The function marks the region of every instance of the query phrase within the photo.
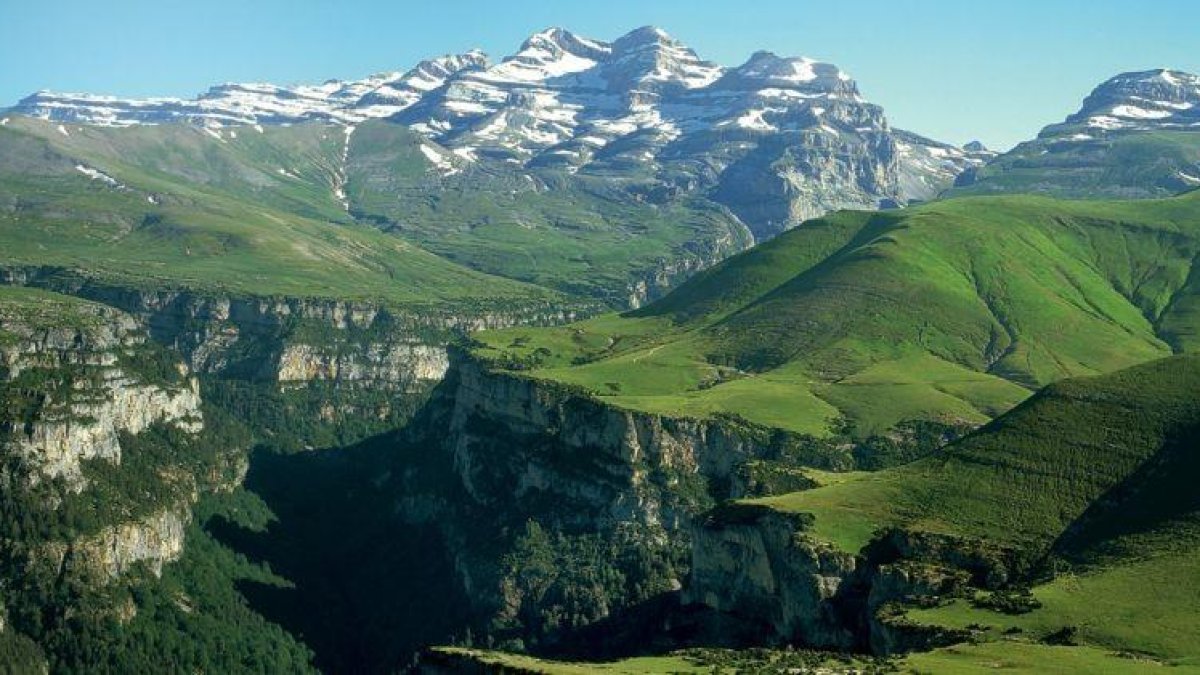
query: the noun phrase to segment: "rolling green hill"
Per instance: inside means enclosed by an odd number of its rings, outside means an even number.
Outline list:
[[[1198,504],[1182,484],[1183,476],[1195,475],[1200,425],[1200,355],[1188,354],[1158,360],[1106,375],[1066,380],[1049,386],[997,420],[932,457],[880,472],[823,476],[827,484],[818,489],[767,498],[758,502],[781,510],[816,514],[812,532],[855,552],[880,528],[898,526],[938,533],[983,538],[1042,553],[1053,551],[1081,560],[1094,558],[1096,546],[1112,547],[1119,535],[1108,518],[1094,518],[1090,510],[1108,502],[1121,502],[1121,524],[1142,524],[1136,531],[1142,537],[1177,518],[1190,519]]]
[[[812,514],[811,534],[848,550],[858,550],[885,527],[960,536],[1059,560],[1052,569],[1070,569],[1038,582],[1031,591],[1036,604],[1020,612],[993,609],[983,592],[906,612],[907,621],[974,633],[977,645],[959,653],[959,657],[1007,659],[1054,641],[1094,648],[1101,665],[1126,667],[1111,654],[1137,655],[1158,662],[1200,666],[1200,574],[1200,503],[1191,487],[1200,464],[1200,356],[1184,354],[1097,377],[1074,379],[1051,385],[1013,411],[935,456],[887,471],[839,477],[816,489],[755,502],[789,512]],[[932,653],[911,657],[937,673],[952,668],[951,653]],[[1058,647],[1041,656],[1048,664],[1068,655],[1083,658],[1079,649]],[[1068,660],[1061,667],[1074,670],[1083,666]]]
[[[636,195],[637,177],[576,179],[553,169],[530,175],[498,161],[453,159],[462,167],[451,172],[433,163],[427,141],[405,127],[376,120],[352,129],[316,123],[287,126],[211,129],[181,124],[117,128],[64,125],[14,117],[0,132],[0,264],[47,264],[130,278],[144,277],[160,285],[216,285],[229,290],[412,302],[557,301],[573,296],[626,307],[753,243],[748,232],[725,210],[701,198],[659,199]]]
[[[480,334],[476,354],[496,365],[533,377],[579,385],[614,405],[684,416],[737,415],[752,422],[821,436],[849,421],[861,434],[883,432],[908,419],[981,424],[1017,404],[1037,388],[1064,377],[1102,373],[1200,347],[1200,280],[1193,270],[1200,248],[1200,193],[1164,200],[1132,202],[1072,202],[1025,196],[953,199],[899,212],[844,212],[813,221],[699,275],[662,300],[642,310],[553,329],[518,329]]]
[[[156,288],[186,288],[240,294],[373,300],[391,304],[481,307],[565,301],[559,293],[474,271],[371,227],[353,224],[336,203],[328,183],[334,128],[315,126],[270,129],[261,134],[246,128],[234,138],[227,129],[220,140],[199,129],[182,125],[128,129],[73,128],[64,134],[39,121],[17,120],[0,131],[0,266],[59,266],[125,284]],[[286,160],[289,172],[304,179],[273,175],[271,165]]]

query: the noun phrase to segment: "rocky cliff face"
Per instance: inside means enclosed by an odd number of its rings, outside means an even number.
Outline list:
[[[472,600],[477,632],[498,640],[554,641],[559,630],[588,625],[657,595],[678,590],[687,576],[686,552],[692,517],[712,506],[715,500],[745,493],[744,463],[769,451],[771,441],[754,430],[729,421],[676,419],[616,408],[569,388],[494,370],[459,350],[451,350],[450,369],[429,405],[409,431],[412,458],[385,473],[392,486],[380,489],[397,496],[395,509],[405,522],[437,527],[464,595]]]
[[[835,607],[835,602],[852,582],[859,563],[856,557],[806,536],[799,517],[751,507],[741,507],[738,514],[727,512],[722,523],[712,519],[698,522],[692,537],[692,565],[690,582],[685,593],[685,602],[695,603],[765,626],[773,634],[763,637],[772,642],[838,649],[854,649],[860,641]]]
[[[706,482],[730,486],[736,481],[735,468],[765,450],[761,440],[729,423],[671,418],[615,408],[558,385],[493,371],[468,356],[455,352],[452,360],[454,377],[447,441],[457,471],[469,495],[481,505],[492,506],[536,496],[552,495],[581,508],[563,512],[562,517],[604,528],[629,521],[679,531],[698,504],[710,499]]]
[[[573,310],[547,306],[515,307],[509,311],[452,312],[447,310],[407,311],[365,302],[293,298],[232,297],[177,290],[147,290],[109,285],[57,268],[13,268],[0,269],[0,283],[44,288],[117,307],[147,326],[152,338],[183,355],[193,372],[284,384],[292,386],[315,381],[331,381],[346,385],[361,385],[401,393],[418,391],[441,379],[446,369],[445,343],[455,336],[473,331],[507,327],[521,323],[543,325],[567,322],[576,316]]]
[[[1028,571],[1019,553],[975,540],[894,529],[881,533],[862,551],[851,553],[817,540],[808,532],[809,516],[781,513],[766,507],[744,504],[720,506],[697,523],[692,541],[691,574],[684,601],[697,604],[763,628],[767,641],[834,649],[868,649],[876,654],[887,655],[963,641],[965,634],[912,625],[905,620],[903,606],[962,596],[969,588],[1001,588],[1018,575]]]
[[[115,524],[96,533],[70,542],[56,542],[47,546],[44,555],[56,568],[101,583],[107,583],[124,575],[140,564],[156,576],[161,576],[163,565],[178,559],[183,550],[187,525],[191,520],[191,511],[181,506],[153,514],[137,520]]]
[[[0,345],[0,386],[17,392],[32,382],[51,383],[31,400],[24,401],[25,419],[12,418],[4,431],[6,450],[18,455],[32,468],[31,480],[62,477],[77,490],[83,488],[82,463],[97,458],[119,465],[121,459],[120,434],[138,434],[156,422],[168,423],[195,434],[203,427],[197,383],[180,364],[177,383],[155,382],[129,370],[129,363],[136,362],[147,339],[131,316],[97,305],[80,305],[72,317],[60,317],[60,322],[47,324],[10,311],[0,316],[0,331],[6,338]]]

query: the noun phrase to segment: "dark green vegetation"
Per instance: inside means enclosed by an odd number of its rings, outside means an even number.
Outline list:
[[[701,274],[663,300],[643,310],[554,329],[516,329],[482,334],[475,354],[497,365],[535,377],[578,385],[614,405],[660,413],[700,417],[732,413],[759,424],[825,437],[848,421],[863,435],[885,431],[904,421],[920,419],[979,424],[1012,407],[1038,387],[1066,376],[1100,373],[1197,347],[1200,318],[1194,263],[1200,248],[1200,194],[1143,202],[1066,202],[1030,197],[954,199],[895,213],[842,213],[815,220]]]
[[[1055,132],[1021,144],[982,167],[969,170],[959,178],[950,195],[1013,193],[1039,194],[1067,198],[1159,198],[1174,195],[1196,187],[1197,168],[1200,164],[1200,134],[1193,131],[1127,131],[1103,132],[1080,125],[1056,127]]]

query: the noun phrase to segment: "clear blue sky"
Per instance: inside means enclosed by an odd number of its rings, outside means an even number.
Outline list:
[[[995,148],[1009,146],[1070,113],[1094,85],[1117,72],[1162,67],[1200,72],[1200,0],[1006,0],[999,2],[924,0],[588,0],[390,0],[262,0],[153,0],[57,0],[53,2],[1,0],[0,11],[0,105],[10,104],[37,88],[125,95],[194,95],[214,82],[254,80],[287,83],[362,76],[377,71],[405,69],[423,57],[480,46],[495,58],[511,53],[529,33],[556,24],[591,37],[610,40],[640,25],[656,24],[694,47],[703,57],[732,66],[756,50],[767,49],[786,55],[805,55],[836,63],[857,79],[865,96],[884,107],[893,124],[958,144],[977,137]]]

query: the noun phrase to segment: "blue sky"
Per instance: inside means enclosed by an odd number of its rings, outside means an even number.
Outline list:
[[[739,0],[734,2],[699,0],[548,0],[306,1],[302,0],[82,1],[29,2],[3,0],[0,9],[0,106],[41,88],[123,95],[194,95],[211,84],[227,81],[304,82],[404,69],[424,57],[480,46],[495,58],[513,52],[528,34],[555,24],[593,38],[612,39],[640,25],[656,24],[694,47],[704,57],[730,66],[742,62],[757,48],[833,61],[853,75],[868,98],[884,107],[893,125],[956,143],[978,138],[995,147],[1007,147],[1072,112],[1094,85],[1117,72],[1164,67],[1200,72],[1200,3],[1195,0],[1009,0],[994,2],[923,0]]]

